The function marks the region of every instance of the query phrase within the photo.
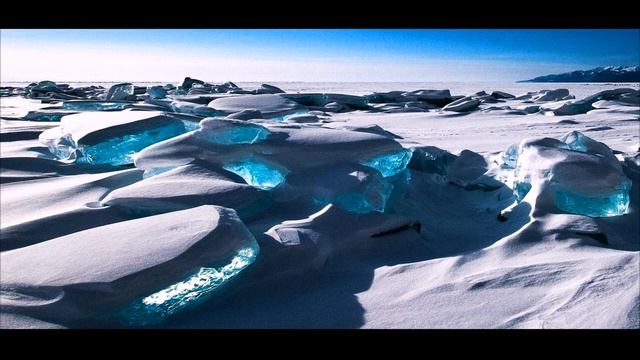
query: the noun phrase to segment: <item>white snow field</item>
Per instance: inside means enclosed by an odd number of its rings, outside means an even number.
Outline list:
[[[48,80],[29,84],[4,84],[0,91],[0,328],[631,328],[640,328],[640,84],[432,83],[277,83],[213,84],[187,77],[181,84],[57,84]]]

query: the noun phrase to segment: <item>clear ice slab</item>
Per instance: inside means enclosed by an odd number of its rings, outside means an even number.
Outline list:
[[[630,200],[629,193],[631,186],[631,182],[625,182],[617,189],[611,193],[596,195],[584,195],[565,189],[560,189],[556,192],[555,201],[558,208],[568,213],[590,216],[591,217],[607,217],[623,215],[628,212]]]
[[[522,201],[524,197],[528,194],[532,187],[531,183],[526,181],[514,181],[513,188],[514,194],[518,203]]]
[[[219,288],[227,283],[254,262],[259,252],[259,245],[254,241],[252,245],[241,248],[226,264],[215,267],[203,267],[196,273],[184,280],[143,298],[135,301],[127,307],[119,312],[118,316],[131,326],[143,326],[157,324],[173,314],[188,307],[195,306],[208,298]]]
[[[198,132],[198,136],[214,143],[223,145],[242,144],[253,144],[261,141],[267,139],[270,133],[267,129],[262,126],[243,121],[225,120],[213,118],[208,118],[201,121],[200,125],[202,129]]]
[[[120,165],[131,164],[135,154],[146,147],[156,143],[198,128],[198,123],[188,116],[152,111],[120,111],[116,112],[84,112],[63,117],[60,126],[46,130],[39,135],[39,139],[60,161],[102,165]]]
[[[519,152],[519,148],[517,144],[511,144],[505,151],[502,155],[502,158],[504,167],[511,169],[515,169],[517,162]]]
[[[384,177],[388,177],[396,175],[403,171],[407,166],[412,156],[412,151],[408,149],[402,149],[402,150],[377,156],[365,161],[359,162],[363,165],[374,168],[380,172]]]
[[[242,160],[231,162],[223,166],[224,169],[236,174],[243,178],[249,185],[255,186],[261,189],[266,190],[272,189],[284,182],[287,174],[287,170],[255,158],[248,158]]]
[[[413,151],[411,159],[408,165],[408,167],[414,170],[442,175],[446,175],[447,166],[455,161],[457,157],[445,150],[432,146],[425,146],[423,147],[417,147],[412,149]]]
[[[189,121],[183,121],[152,128],[135,133],[111,138],[95,145],[83,146],[78,146],[77,151],[78,152],[76,162],[94,165],[126,165],[134,163],[134,156],[143,149],[151,145],[199,128],[197,124]]]
[[[105,95],[105,100],[125,100],[130,97],[134,95],[134,86],[130,83],[123,83],[119,84],[116,84],[110,87]]]
[[[313,201],[320,205],[335,204],[347,211],[352,213],[363,214],[373,212],[384,212],[394,189],[393,184],[387,178],[383,178],[380,174],[365,174],[357,171],[348,175],[361,179],[362,186],[359,190],[336,194],[332,196],[326,196],[317,195],[313,197]]]
[[[107,111],[122,110],[133,104],[130,102],[106,101],[80,100],[75,101],[64,101],[61,108],[69,110],[94,111]]]

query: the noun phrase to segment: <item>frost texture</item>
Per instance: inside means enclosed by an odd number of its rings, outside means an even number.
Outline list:
[[[274,188],[285,181],[286,172],[274,166],[262,161],[252,158],[244,160],[230,163],[223,166],[223,168],[240,176],[250,185],[266,190]]]
[[[195,274],[185,280],[136,301],[122,311],[119,316],[132,326],[145,326],[159,323],[171,315],[185,308],[199,303],[206,299],[211,293],[229,281],[254,262],[259,252],[259,245],[255,241],[252,245],[238,250],[235,256],[226,264],[220,267],[202,268]]]
[[[376,169],[385,177],[395,176],[404,170],[411,159],[412,153],[409,149],[402,149],[400,151],[377,156],[367,161],[360,162],[363,165],[368,166]]]

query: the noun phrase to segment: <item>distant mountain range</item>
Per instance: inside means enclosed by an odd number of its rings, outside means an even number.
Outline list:
[[[519,82],[640,82],[640,66],[626,66],[608,66],[606,67],[600,67],[589,70],[582,70],[559,74],[554,74],[537,77],[529,80],[524,80]]]

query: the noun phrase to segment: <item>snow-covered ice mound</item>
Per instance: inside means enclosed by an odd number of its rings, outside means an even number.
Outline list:
[[[625,214],[629,209],[631,182],[624,173],[621,163],[607,146],[590,138],[579,132],[574,131],[567,134],[559,140],[548,138],[527,140],[522,142],[516,156],[513,147],[509,147],[505,154],[509,168],[515,160],[514,179],[514,187],[520,200],[529,200],[535,203],[535,209],[551,211],[555,208],[563,212],[596,217],[617,216]]]
[[[260,95],[244,95],[221,98],[211,101],[208,106],[226,115],[246,110],[258,110],[265,116],[270,117],[288,114],[304,109],[304,107],[280,95],[266,94]]]
[[[1,312],[18,313],[55,322],[71,324],[75,321],[105,317],[141,297],[141,303],[125,311],[135,311],[127,320],[136,323],[156,322],[200,298],[250,264],[257,255],[258,247],[251,233],[246,229],[233,210],[212,206],[201,206],[185,210],[121,222],[79,232],[31,246],[1,253],[2,261]],[[198,284],[188,291],[181,291],[171,287],[191,277],[202,277],[202,271],[209,271],[211,277],[217,277],[216,270],[223,273],[219,279],[210,279],[208,284]],[[228,270],[224,267],[234,262],[242,261],[241,265],[235,264]]]
[[[46,131],[40,135],[40,139],[58,159],[97,165],[124,165],[133,163],[133,156],[138,152],[148,146],[158,142],[198,128],[197,121],[189,117],[150,111],[123,111],[104,113],[82,113],[70,115],[63,117],[60,126]]]

